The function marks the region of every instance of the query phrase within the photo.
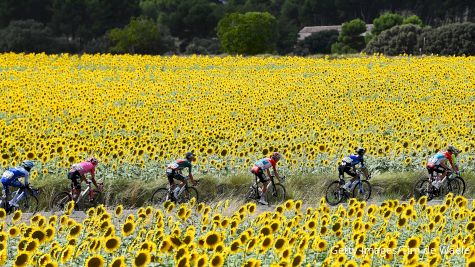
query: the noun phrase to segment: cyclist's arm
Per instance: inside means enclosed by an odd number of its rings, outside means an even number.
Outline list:
[[[273,166],[273,171],[276,178],[277,176],[278,181],[281,182],[281,180],[279,174],[278,174],[276,166]]]
[[[190,163],[190,166],[188,168],[188,172],[189,172],[188,176],[190,180],[193,184],[195,183],[192,173],[192,167]]]
[[[94,184],[96,188],[100,188],[99,187],[96,181],[95,176],[95,172],[94,170],[90,172],[91,176],[91,180],[93,184]]]
[[[459,171],[456,161],[456,156],[454,155],[453,154],[449,160],[450,163],[452,167],[452,169],[454,172],[458,172]]]
[[[25,185],[26,186],[28,186],[29,182],[29,174],[30,173],[26,172],[24,177]]]

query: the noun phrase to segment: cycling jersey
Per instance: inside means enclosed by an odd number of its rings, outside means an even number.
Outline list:
[[[1,182],[6,195],[7,197],[9,194],[9,186],[18,187],[18,188],[23,187],[23,185],[18,179],[22,177],[24,177],[25,181],[25,184],[28,184],[29,176],[29,172],[24,169],[23,167],[17,167],[15,168],[11,168],[6,171],[2,174]]]
[[[351,155],[348,156],[342,159],[342,165],[349,165],[352,167],[353,167],[358,164],[361,164],[361,167],[365,167],[363,156],[351,154]]]
[[[70,172],[73,173],[76,171],[82,176],[86,174],[87,173],[91,173],[89,174],[94,175],[95,173],[95,166],[90,162],[86,161],[84,162],[80,162],[82,163],[72,165]]]
[[[255,162],[254,166],[259,168],[263,170],[266,170],[276,166],[276,163],[274,159],[270,158],[265,158],[261,159],[256,162]]]
[[[192,170],[192,166],[191,162],[185,159],[179,159],[174,162],[170,163],[167,167],[167,172],[182,170],[186,168],[187,168],[189,173],[190,175]]]
[[[445,151],[443,152],[439,152],[436,154],[431,158],[429,160],[427,165],[430,167],[438,166],[442,163],[443,163],[445,164],[448,160],[451,165],[454,169],[454,167],[456,163],[456,156],[453,154],[448,153],[450,152]]]
[[[23,177],[25,178],[25,183],[28,184],[29,174],[30,173],[23,168],[24,167],[18,167],[14,168],[11,168],[3,173],[2,176],[2,181],[7,181],[18,180],[18,178]]]

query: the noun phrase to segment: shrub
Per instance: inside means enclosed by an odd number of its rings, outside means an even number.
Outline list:
[[[369,54],[378,53],[382,53],[386,55],[397,55],[405,53],[408,54],[415,54],[419,53],[420,46],[418,41],[423,30],[418,25],[407,24],[409,25],[404,25],[396,26],[388,30],[384,31],[369,42],[365,50],[365,52]]]
[[[420,45],[422,48],[424,53],[428,54],[453,55],[475,55],[475,23],[465,22],[467,23],[458,23],[450,24],[433,29],[431,28],[424,29],[424,30],[420,39]]]

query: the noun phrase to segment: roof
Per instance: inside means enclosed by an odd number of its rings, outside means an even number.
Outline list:
[[[326,26],[308,26],[301,29],[298,34],[299,34],[299,40],[302,40],[314,33],[323,31],[332,30],[336,30],[340,33],[342,25],[328,25]],[[365,35],[372,30],[373,26],[373,24],[366,24],[367,31],[362,35]]]

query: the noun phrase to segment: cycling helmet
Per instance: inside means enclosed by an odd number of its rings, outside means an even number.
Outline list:
[[[451,145],[450,144],[447,148],[447,151],[452,153],[453,154],[459,154],[460,151],[458,149]]]
[[[93,165],[97,165],[98,164],[98,160],[96,158],[92,157],[91,157],[87,159],[87,161],[92,163]]]
[[[185,158],[190,161],[191,161],[194,156],[195,158],[195,156],[192,152],[188,152],[185,154]]]
[[[25,170],[29,171],[34,167],[34,163],[32,161],[28,160],[25,160],[27,161],[23,161],[21,164],[21,168],[22,166]]]
[[[281,154],[277,152],[273,152],[272,156],[271,157],[275,160],[277,161],[281,159]]]
[[[356,149],[356,151],[358,155],[362,155],[361,156],[365,154],[366,150],[364,148],[360,147]]]

